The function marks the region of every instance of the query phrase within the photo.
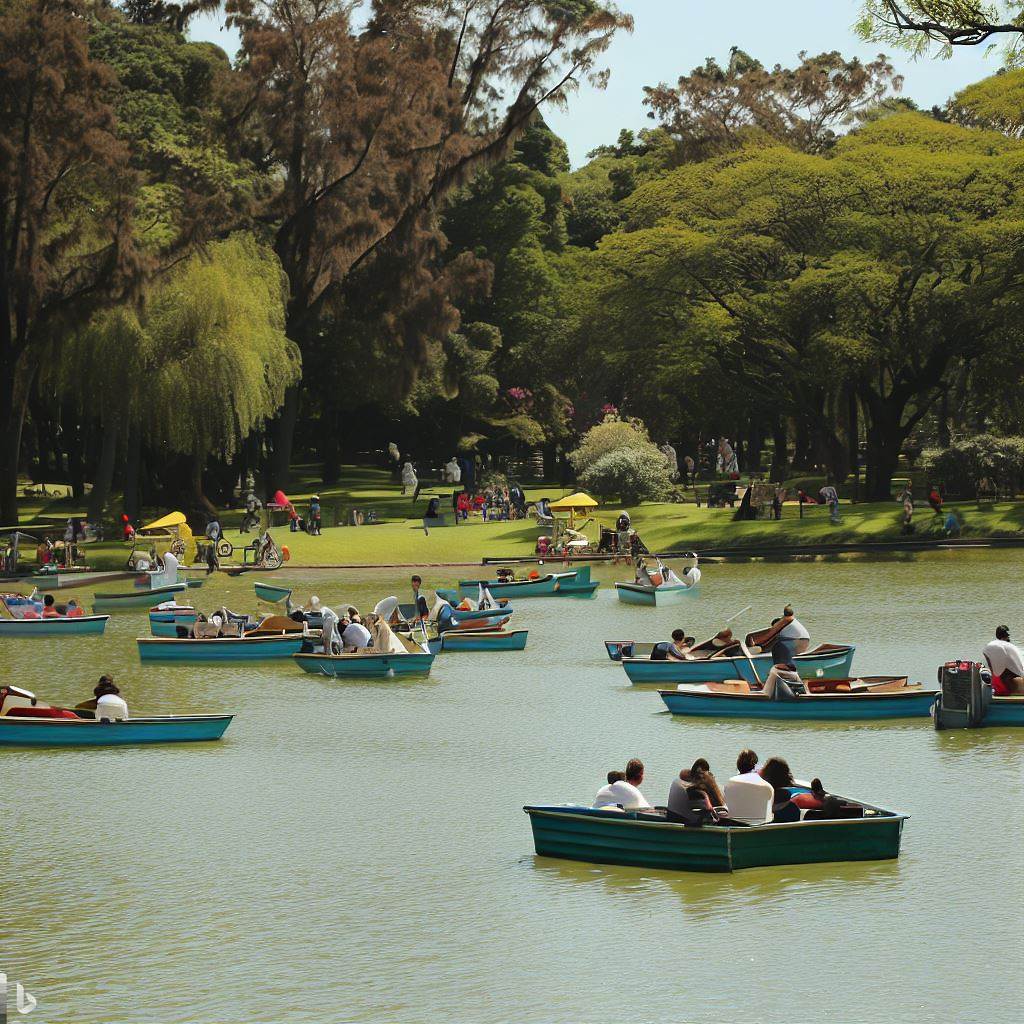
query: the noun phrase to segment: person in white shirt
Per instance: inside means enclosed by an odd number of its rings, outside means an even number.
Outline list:
[[[783,612],[783,616],[792,620],[778,633],[779,639],[787,641],[794,654],[804,654],[810,646],[810,634],[806,628],[795,616],[792,606],[787,605]]]
[[[983,655],[993,675],[993,688],[996,695],[1017,694],[1024,694],[1024,658],[1020,649],[1011,642],[1009,630],[1005,624],[996,628],[996,638],[984,647]]]
[[[345,628],[342,634],[342,641],[345,651],[350,651],[362,649],[369,647],[371,642],[371,634],[361,622],[351,621]]]
[[[120,696],[120,692],[110,676],[104,674],[94,689],[95,703],[95,710],[94,715],[96,720],[127,720],[129,716],[129,711],[126,701]]]
[[[642,783],[644,776],[644,765],[639,759],[631,759],[627,764],[625,773],[609,773],[609,783],[598,792],[595,798],[594,808],[620,806],[625,810],[638,810],[649,809],[651,806],[638,787]]]
[[[745,748],[737,758],[737,775],[729,779],[724,788],[723,794],[729,808],[731,818],[751,824],[762,824],[771,820],[771,809],[774,797],[774,788],[757,772],[758,756],[754,751]]]

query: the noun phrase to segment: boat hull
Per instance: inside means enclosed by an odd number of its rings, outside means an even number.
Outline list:
[[[435,655],[425,652],[420,654],[415,653],[399,654],[355,654],[326,656],[322,654],[296,654],[292,657],[302,670],[312,674],[342,678],[376,678],[403,675],[429,675]]]
[[[449,631],[429,641],[428,646],[432,653],[480,652],[499,651],[520,651],[525,649],[529,630],[508,630],[471,632]]]
[[[110,616],[105,614],[69,618],[65,617],[30,619],[0,619],[0,638],[7,636],[24,637],[37,637],[99,635],[103,633]]]
[[[993,697],[982,724],[984,726],[1024,726],[1024,699],[1017,697]]]
[[[913,691],[909,693],[819,694],[775,701],[755,694],[735,694],[678,690],[659,691],[668,710],[676,715],[721,719],[738,718],[775,720],[828,721],[879,720],[928,716],[936,695],[936,691]]]
[[[88,720],[36,719],[23,719],[0,717],[0,746],[102,746],[211,741],[220,739],[232,721],[232,715],[139,718],[113,722],[97,722]]]
[[[618,599],[623,604],[646,607],[668,606],[681,603],[689,595],[696,592],[696,586],[681,585],[657,588],[625,583],[615,583]]]
[[[537,855],[571,860],[680,871],[725,872],[746,868],[792,864],[893,859],[899,855],[904,816],[889,812],[862,818],[737,827],[708,826],[700,829],[666,822],[649,815],[598,810],[583,807],[527,806]]]
[[[621,664],[633,684],[671,683],[705,683],[739,679],[755,685],[765,679],[772,666],[771,655],[754,655],[750,660],[742,656],[691,661],[653,661],[641,658],[621,658]],[[794,662],[801,677],[811,679],[820,676],[826,678],[844,678],[850,676],[855,647],[837,645],[820,652],[811,652],[795,657]]]
[[[151,633],[152,637],[175,638],[179,637],[178,628],[190,630],[198,620],[198,614],[194,608],[179,608],[175,609],[152,609],[149,614]]]
[[[550,572],[536,579],[502,582],[496,579],[486,580],[463,580],[459,582],[458,597],[474,597],[478,594],[481,583],[496,597],[586,596],[590,596],[597,590],[599,583],[591,581],[589,566],[561,573]]]
[[[110,612],[124,609],[147,608],[170,599],[176,594],[181,593],[187,590],[188,584],[184,582],[174,584],[150,590],[140,590],[124,593],[94,593],[93,607],[94,611]]]
[[[226,661],[251,661],[289,658],[301,651],[304,636],[298,635],[235,638],[223,637],[202,639],[150,637],[137,639],[140,659],[144,661],[209,662]]]
[[[258,599],[273,603],[278,603],[285,600],[290,597],[293,589],[267,583],[255,582],[254,585],[255,594]]]

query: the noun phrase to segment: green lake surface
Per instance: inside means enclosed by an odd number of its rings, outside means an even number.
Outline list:
[[[0,641],[3,678],[58,704],[84,700],[103,671],[114,674],[134,713],[234,712],[237,717],[222,743],[108,750],[0,750],[0,969],[39,1000],[30,1020],[79,1024],[310,1022],[593,1024],[748,1021],[758,1024],[1019,1021],[1024,1011],[1021,928],[1024,905],[1024,729],[934,733],[930,720],[865,725],[703,721],[669,717],[654,689],[634,688],[604,654],[603,639],[661,639],[677,625],[704,639],[747,604],[739,628],[763,626],[790,601],[816,640],[855,641],[858,673],[906,673],[933,685],[938,664],[953,657],[975,658],[1001,621],[1024,639],[1021,553],[937,552],[903,559],[706,565],[699,593],[672,609],[619,606],[610,583],[626,570],[603,566],[597,598],[521,600],[511,623],[531,631],[525,653],[440,655],[429,679],[349,682],[309,677],[287,661],[235,665],[140,665],[134,637],[149,634],[145,610],[114,615],[103,638]],[[523,804],[591,800],[608,772],[637,755],[647,763],[647,798],[663,804],[673,775],[702,755],[722,780],[744,747],[787,758],[797,777],[820,776],[828,789],[910,814],[898,861],[781,867],[714,876],[599,866],[536,857]],[[383,595],[407,596],[408,573],[296,571],[277,573],[297,594],[368,609]],[[201,607],[256,608],[252,576],[216,578],[190,596]],[[427,586],[451,584],[457,570],[424,572]]]

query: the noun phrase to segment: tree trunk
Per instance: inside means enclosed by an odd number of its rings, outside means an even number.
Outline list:
[[[16,366],[11,360],[0,360],[0,526],[18,526],[17,486],[22,434],[28,395],[28,390],[19,379],[19,374]]]
[[[103,516],[109,499],[114,472],[118,444],[119,422],[116,417],[104,425],[102,433],[102,446],[93,482],[87,514],[90,520],[97,521]]]
[[[763,472],[762,459],[762,452],[764,436],[760,416],[754,416],[749,421],[747,433],[747,469],[752,474],[759,474]]]
[[[124,511],[133,521],[138,518],[140,509],[139,504],[139,494],[141,455],[141,435],[137,429],[128,432],[127,441],[126,463],[124,483]]]
[[[267,482],[267,493],[271,494],[278,489],[287,490],[292,454],[295,428],[299,409],[299,390],[297,385],[287,389],[284,403],[277,418],[271,426],[273,442],[273,450],[269,463],[269,478]]]
[[[913,425],[903,423],[903,414],[907,400],[896,400],[891,396],[883,398],[863,396],[866,416],[866,438],[867,442],[865,496],[867,501],[887,501],[891,499],[891,483],[896,471],[901,447]]]
[[[787,427],[785,418],[780,415],[776,414],[772,424],[773,454],[769,475],[771,480],[780,483],[787,479],[789,472],[789,466],[787,452]]]
[[[63,430],[62,435],[67,458],[67,471],[73,497],[78,501],[83,497],[85,486],[85,475],[84,430],[83,425],[69,408],[65,407],[62,413]]]
[[[940,396],[937,414],[937,434],[939,446],[944,449],[950,448],[951,444],[951,434],[949,420],[949,397],[948,388],[943,388]]]
[[[794,420],[795,435],[794,440],[794,449],[792,465],[794,471],[807,471],[811,469],[811,440],[806,418],[798,415]]]
[[[206,460],[206,453],[197,451],[193,456],[191,466],[191,482],[193,497],[197,505],[213,515],[217,514],[216,508],[205,494],[203,486],[203,476]]]

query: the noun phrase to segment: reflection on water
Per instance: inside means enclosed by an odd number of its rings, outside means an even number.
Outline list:
[[[673,609],[620,607],[610,589],[591,600],[520,601],[512,624],[531,630],[525,653],[440,655],[429,679],[330,681],[302,673],[288,662],[232,666],[140,665],[133,638],[147,631],[145,611],[115,615],[105,638],[0,642],[5,678],[60,703],[84,699],[102,672],[113,672],[135,712],[236,712],[225,742],[195,747],[0,752],[0,854],[6,870],[0,893],[0,970],[25,982],[40,1001],[33,1019],[81,1024],[311,1021],[600,1024],[731,1020],[741,1016],[766,1023],[1017,1020],[1024,991],[1004,952],[1019,948],[1019,913],[1024,891],[1013,857],[1024,845],[1023,729],[934,733],[929,721],[859,725],[690,720],[668,716],[653,688],[632,687],[603,651],[604,638],[658,639],[678,625],[703,638],[749,603],[739,628],[763,625],[791,600],[816,639],[858,642],[857,672],[910,675],[931,685],[941,660],[976,655],[996,624],[1014,616],[997,596],[1015,593],[1022,559],[1009,551],[877,560],[709,565],[695,599]],[[828,788],[909,813],[899,862],[810,865],[695,875],[572,863],[535,857],[524,803],[590,800],[608,771],[639,755],[648,767],[643,791],[661,803],[677,770],[704,755],[721,778],[746,746],[788,759],[798,776],[820,775]],[[368,607],[390,592],[405,597],[407,573],[280,573],[297,594]],[[251,578],[217,578],[192,596],[201,607],[255,608]],[[458,573],[434,574],[427,584],[449,584]],[[621,570],[598,571],[606,584]]]

